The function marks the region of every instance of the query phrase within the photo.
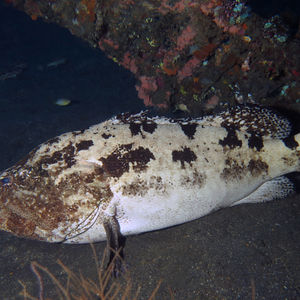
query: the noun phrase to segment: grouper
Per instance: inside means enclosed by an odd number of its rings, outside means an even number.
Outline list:
[[[288,120],[266,108],[241,106],[226,109],[218,113],[200,118],[174,119],[163,117],[150,117],[143,112],[134,115],[122,114],[84,130],[65,133],[38,146],[12,167],[2,172],[0,176],[0,229],[10,232],[18,236],[50,242],[77,243],[88,243],[107,240],[109,246],[115,249],[119,249],[121,237],[164,228],[197,219],[218,209],[244,203],[262,202],[285,197],[294,191],[294,184],[284,175],[291,172],[300,171],[300,134],[291,134],[292,128]]]

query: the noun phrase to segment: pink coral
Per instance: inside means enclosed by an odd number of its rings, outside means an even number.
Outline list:
[[[139,79],[141,83],[141,85],[139,86],[137,85],[135,86],[137,91],[138,91],[138,97],[144,100],[144,104],[147,106],[152,106],[153,104],[150,98],[150,95],[148,95],[152,92],[155,92],[158,88],[155,77],[153,77],[141,76]]]
[[[189,25],[182,31],[182,32],[178,38],[177,39],[177,48],[179,51],[184,49],[185,47],[189,45],[196,35],[196,33],[194,29]]]
[[[120,46],[113,41],[108,39],[105,39],[104,37],[103,42],[104,42],[114,49],[117,50],[119,47]]]
[[[135,87],[138,92],[138,97],[143,100],[143,101],[146,107],[147,106],[152,106],[153,104],[151,100],[149,95],[146,90],[141,87],[142,86],[135,85]]]
[[[136,66],[136,62],[134,58],[131,58],[131,56],[130,52],[126,52],[124,55],[123,60],[121,63],[122,66],[128,69],[133,73],[136,74],[138,70],[138,67]]]
[[[215,0],[213,0],[213,1],[200,4],[200,8],[202,12],[206,15],[208,15],[212,13],[213,13],[213,9],[218,5],[221,4],[221,3]]]
[[[239,26],[235,25],[231,26],[228,28],[228,32],[232,34],[244,35],[245,34],[245,30]],[[224,31],[226,31],[225,29]]]
[[[104,43],[112,48],[116,50],[119,48],[119,45],[117,44],[113,41],[109,39],[102,38],[98,43],[99,47],[102,51],[105,51]]]
[[[172,6],[171,6],[167,3],[171,2],[167,0],[162,0],[161,3],[160,8],[159,6],[158,11],[164,15],[171,11],[176,11],[180,13],[185,9],[187,4],[189,4],[190,1],[182,0],[179,1]]]
[[[142,76],[138,79],[142,82],[141,83],[142,88],[143,88],[149,91],[153,91],[153,92],[157,90],[157,85],[155,77],[152,77]]]
[[[213,95],[207,102],[205,106],[207,110],[208,109],[212,109],[215,108],[218,104],[220,100],[220,99],[217,95]]]
[[[196,57],[193,57],[184,65],[182,69],[178,71],[178,80],[181,81],[185,78],[191,76],[193,74],[193,70],[203,61]]]

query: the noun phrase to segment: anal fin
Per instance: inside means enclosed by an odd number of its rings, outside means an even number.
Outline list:
[[[246,197],[232,204],[231,206],[248,203],[257,203],[269,201],[277,199],[284,198],[290,195],[295,192],[295,187],[293,183],[290,179],[285,176],[280,176],[264,183],[258,188],[256,190]]]

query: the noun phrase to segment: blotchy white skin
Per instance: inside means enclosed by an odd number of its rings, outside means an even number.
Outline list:
[[[139,173],[129,172],[124,174],[117,180],[111,179],[110,186],[114,196],[108,208],[99,215],[115,216],[119,223],[122,235],[129,235],[164,228],[196,219],[222,207],[230,206],[252,194],[266,181],[297,169],[297,155],[285,146],[283,142],[277,139],[269,139],[264,142],[264,149],[259,153],[249,150],[244,134],[238,132],[238,137],[245,146],[239,147],[233,150],[225,150],[217,141],[226,137],[226,130],[222,128],[215,128],[205,127],[198,130],[194,140],[184,141],[184,136],[180,137],[180,130],[175,134],[177,142],[181,140],[182,145],[176,145],[176,149],[183,149],[186,145],[196,153],[197,159],[189,164],[185,162],[182,167],[181,161],[171,162],[165,158],[171,155],[172,147],[166,147],[171,139],[164,139],[160,146],[151,144],[149,148],[153,153],[161,153],[161,158],[150,161],[146,170]],[[244,173],[242,177],[226,181],[222,174],[226,164],[226,159],[238,157],[246,168],[251,159],[261,160],[268,165],[267,173],[263,172],[254,176],[249,171]],[[87,231],[65,241],[72,243],[81,243],[104,240],[107,238],[100,218],[99,217]],[[141,191],[142,195],[124,195],[124,189],[136,182],[142,184],[147,183]],[[273,159],[287,156],[295,160],[295,164],[287,166],[283,159]],[[153,184],[158,176],[162,179],[159,183]],[[161,135],[164,130],[171,131],[167,128],[159,128]],[[200,141],[205,136],[205,143]],[[267,196],[272,197],[272,190]],[[268,200],[265,198],[260,201]]]

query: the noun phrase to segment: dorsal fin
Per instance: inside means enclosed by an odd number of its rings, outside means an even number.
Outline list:
[[[290,135],[292,126],[290,122],[285,118],[266,108],[261,107],[257,106],[249,107],[251,106],[237,106],[223,111],[215,115],[204,118],[208,122],[213,126],[220,126],[250,133],[254,134],[258,136],[262,136],[281,139],[288,137]]]
[[[269,109],[257,106],[238,106],[229,108],[216,114],[194,119],[189,118],[187,119],[172,119],[164,117],[147,117],[147,111],[143,111],[137,114],[132,115],[128,113],[121,114],[107,121],[115,124],[169,124],[174,123],[191,124],[197,124],[205,126],[211,126],[229,128],[253,134],[256,136],[261,136],[273,138],[283,139],[289,136],[291,132],[291,124],[288,120]]]

